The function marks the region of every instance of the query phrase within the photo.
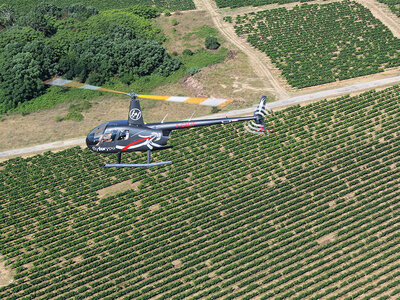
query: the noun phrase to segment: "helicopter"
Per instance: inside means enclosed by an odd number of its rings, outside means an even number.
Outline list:
[[[230,118],[207,119],[178,121],[174,122],[144,123],[142,112],[140,105],[139,99],[150,99],[213,106],[220,108],[229,104],[233,101],[229,99],[172,96],[141,95],[134,93],[127,93],[103,88],[87,84],[56,77],[43,82],[43,84],[65,87],[71,87],[123,94],[130,97],[130,106],[127,120],[119,120],[106,122],[97,126],[87,135],[86,142],[88,148],[94,152],[103,153],[117,153],[117,164],[105,164],[104,167],[149,167],[172,164],[172,161],[155,162],[151,162],[151,151],[168,149],[174,147],[167,143],[173,130],[184,129],[195,127],[246,121],[251,121],[248,128],[247,132],[258,133],[265,133],[265,117],[267,113],[266,106],[266,96],[262,96],[253,116]],[[121,163],[122,153],[137,152],[135,151],[147,152],[147,162],[138,164],[125,164]]]

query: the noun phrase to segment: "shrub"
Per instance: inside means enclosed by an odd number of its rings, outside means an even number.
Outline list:
[[[192,56],[194,54],[193,51],[189,49],[185,49],[184,51],[183,49],[182,55]]]
[[[191,67],[193,68],[189,68],[186,72],[187,74],[192,75],[193,75],[200,72],[201,69],[196,67]]]
[[[220,47],[220,43],[218,41],[216,37],[210,37],[210,36],[205,39],[205,46],[207,49],[214,50],[218,49]]]
[[[84,118],[82,114],[80,112],[76,111],[71,111],[64,117],[64,121],[65,120],[82,121]]]

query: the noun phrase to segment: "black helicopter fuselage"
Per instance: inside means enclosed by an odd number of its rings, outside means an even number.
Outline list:
[[[170,148],[167,144],[169,138],[172,130],[182,129],[194,127],[218,124],[224,124],[241,121],[256,120],[255,116],[249,117],[227,118],[186,121],[158,123],[152,123],[140,125],[129,125],[128,121],[123,120],[107,122],[100,125],[91,131],[87,137],[86,141],[88,148],[95,152],[108,153],[131,152],[137,151],[160,150]]]
[[[130,96],[130,105],[128,115],[128,120],[111,121],[102,124],[93,129],[88,135],[86,139],[86,143],[89,149],[96,152],[103,153],[117,153],[117,164],[107,164],[103,167],[147,167],[167,165],[172,163],[172,161],[155,162],[151,164],[151,151],[167,149],[173,147],[167,145],[172,130],[182,129],[194,127],[218,124],[224,124],[242,121],[253,121],[248,123],[249,132],[258,133],[265,133],[266,96],[262,96],[253,116],[233,118],[228,118],[180,121],[176,122],[144,123],[142,112],[138,98],[160,100],[182,103],[191,103],[201,105],[217,107],[222,107],[233,101],[228,99],[196,97],[172,96],[139,95],[135,93],[127,93],[98,87],[83,83],[75,82],[61,78],[53,78],[43,82],[44,84],[68,87],[75,87],[84,89],[111,92]],[[123,152],[134,152],[136,151],[147,152],[147,162],[138,164],[125,164],[121,163],[121,157]]]

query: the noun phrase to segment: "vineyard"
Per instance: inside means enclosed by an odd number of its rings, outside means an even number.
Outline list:
[[[380,2],[388,5],[388,6],[393,12],[394,13],[399,17],[400,17],[400,0],[377,0]]]
[[[394,36],[388,28],[372,15],[370,11],[358,3],[349,1],[322,4],[303,4],[292,9],[280,8],[240,15],[235,18],[235,31],[239,36],[246,37],[250,44],[268,55],[271,60],[278,68],[282,70],[282,74],[293,87],[302,88],[381,72],[388,68],[400,66],[400,40]]]
[[[177,149],[153,153],[156,161],[173,159],[174,165],[152,169],[106,169],[99,166],[115,160],[115,156],[99,155],[78,147],[55,153],[49,152],[25,159],[17,158],[0,163],[0,187],[1,257],[16,273],[13,283],[0,288],[0,299],[92,298],[161,299],[203,298],[248,299],[257,296],[263,299],[298,299],[375,298],[386,299],[400,296],[400,189],[399,185],[400,171],[400,86],[377,92],[373,90],[351,98],[347,96],[302,107],[295,106],[271,115],[267,124],[272,133],[265,135],[248,135],[239,133],[229,126],[218,126],[175,132],[172,141]],[[125,155],[127,161],[144,160],[143,154]],[[130,184],[130,189],[111,192],[107,189]]]
[[[105,10],[119,8],[126,8],[138,4],[146,6],[154,6],[162,9],[177,10],[182,10],[195,9],[195,4],[194,6],[193,0],[128,0],[112,1],[112,2],[105,0],[86,0],[83,4],[93,6],[101,10]],[[18,12],[26,12],[28,11],[43,1],[39,0],[31,0],[27,1],[21,0],[0,0],[0,5],[5,4],[10,7],[14,9]],[[54,0],[50,1],[46,1],[46,3],[51,3],[61,7],[69,5],[74,2],[66,0]],[[82,3],[82,1],[74,1],[77,3]]]
[[[246,6],[258,6],[276,3],[281,4],[289,3],[294,2],[303,2],[312,1],[310,0],[216,0],[216,3],[219,8],[226,8],[224,7],[236,8]]]

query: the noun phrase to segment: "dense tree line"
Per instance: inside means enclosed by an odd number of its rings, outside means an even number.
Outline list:
[[[152,24],[150,19],[159,15],[158,9],[150,7],[135,6],[125,9],[117,9],[99,12],[96,8],[79,4],[72,4],[66,7],[62,8],[52,4],[41,3],[28,13],[18,17],[12,10],[4,5],[0,7],[0,76],[0,113],[4,113],[21,103],[42,94],[46,88],[40,83],[54,75],[61,75],[94,84],[104,84],[109,78],[118,78],[125,83],[130,83],[142,76],[149,75],[155,73],[167,76],[180,67],[180,62],[176,59],[170,57],[160,43],[163,39],[161,30]]]
[[[120,0],[116,1],[102,0],[87,0],[83,1],[78,1],[95,7],[101,11],[116,8],[125,8],[130,7],[134,5],[141,5],[151,7],[155,7],[172,11],[195,9],[195,6],[193,0]],[[44,0],[0,0],[0,5],[3,4],[11,6],[18,12],[28,12],[41,2]],[[48,1],[60,7],[65,7],[71,4],[71,0],[52,0]]]

